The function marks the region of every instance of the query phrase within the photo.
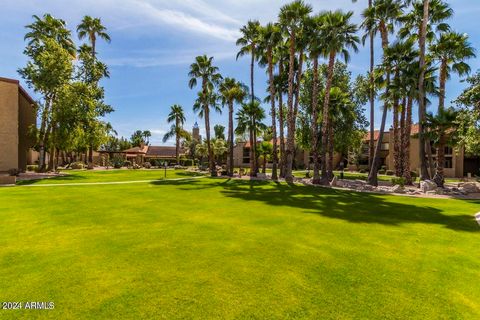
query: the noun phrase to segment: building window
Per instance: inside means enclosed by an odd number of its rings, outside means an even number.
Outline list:
[[[452,157],[446,157],[445,160],[445,168],[451,169],[452,167],[453,169],[453,161]]]
[[[384,151],[388,151],[389,149],[389,143],[382,143],[381,146],[381,150]]]
[[[445,146],[445,155],[451,155],[453,154],[453,150],[452,147],[448,146]]]

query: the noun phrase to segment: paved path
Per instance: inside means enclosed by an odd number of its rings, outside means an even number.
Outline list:
[[[480,212],[478,212],[475,216],[476,220],[480,226]]]
[[[150,183],[154,182],[173,181],[189,180],[194,179],[199,179],[207,177],[205,176],[191,176],[193,177],[181,178],[166,179],[146,180],[123,181],[103,182],[96,182],[74,183],[69,183],[47,184],[39,184],[21,185],[16,187],[44,187],[65,186],[78,186],[101,185],[110,185],[127,184]]]

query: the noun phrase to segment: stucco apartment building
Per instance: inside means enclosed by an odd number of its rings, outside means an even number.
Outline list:
[[[463,148],[456,150],[450,146],[445,148],[445,167],[444,171],[446,177],[457,178],[468,176],[480,175],[480,157],[465,155]],[[394,147],[393,135],[393,131],[391,130],[385,132],[381,149],[380,159],[381,165],[386,167],[387,170],[394,170],[393,145]],[[416,136],[419,129],[418,125],[413,125],[410,140],[410,170],[419,173],[420,169],[419,144],[419,140]],[[368,146],[370,139],[370,133],[365,134],[362,156],[360,158],[360,168],[367,168],[368,164]],[[378,139],[379,131],[375,131],[374,137],[376,142]],[[432,151],[434,162],[436,152],[434,147],[432,147]]]
[[[33,145],[33,141],[29,136],[29,128],[36,125],[36,121],[35,102],[20,85],[18,80],[4,78],[0,77],[0,172],[4,172],[13,169],[17,169],[26,170],[27,164],[33,163],[33,158],[34,154],[31,149]]]

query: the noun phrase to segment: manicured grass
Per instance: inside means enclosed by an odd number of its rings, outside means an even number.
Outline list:
[[[204,178],[187,181],[166,181],[142,184],[0,188],[0,301],[55,301],[55,310],[0,310],[1,319],[212,319],[331,319],[480,319],[480,252],[480,227],[472,217],[480,208],[480,201],[411,198],[358,193],[295,185]]]
[[[130,169],[112,169],[108,170],[66,170],[61,172],[66,175],[45,179],[38,180],[18,181],[17,185],[34,184],[53,184],[76,183],[105,182],[131,181],[152,180],[159,180],[165,178],[165,169],[140,169],[136,170]],[[182,178],[196,176],[201,174],[182,170],[166,169],[166,179]]]

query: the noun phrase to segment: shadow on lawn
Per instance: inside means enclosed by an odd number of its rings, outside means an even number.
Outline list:
[[[413,204],[418,201],[430,201],[434,203],[439,199],[412,199],[411,204],[389,202],[390,197],[370,193],[363,193],[315,187],[277,183],[275,187],[271,182],[265,181],[220,180],[202,179],[203,180],[173,181],[158,182],[158,184],[166,184],[179,186],[183,190],[208,189],[218,187],[223,188],[219,191],[226,197],[241,199],[247,201],[260,201],[272,206],[287,206],[302,209],[307,213],[317,214],[334,219],[340,219],[355,223],[375,223],[387,225],[398,226],[404,223],[421,223],[439,225],[456,231],[479,232],[480,230],[472,214],[449,215],[443,214],[441,209],[429,206],[421,206]],[[468,201],[472,203],[480,205],[480,201]]]
[[[28,180],[21,180],[17,181],[16,185],[29,185],[38,183],[42,181],[49,181],[47,182],[56,181],[63,181],[67,183],[72,182],[78,182],[78,180],[84,180],[88,178],[80,175],[64,175],[62,176],[57,176],[53,177],[43,178]]]

